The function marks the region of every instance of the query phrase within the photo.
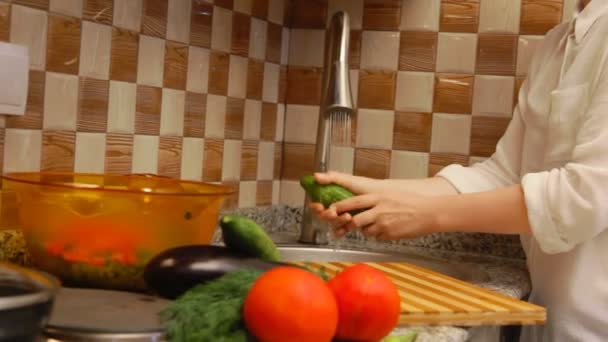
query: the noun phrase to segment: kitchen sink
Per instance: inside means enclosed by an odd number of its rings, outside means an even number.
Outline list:
[[[484,282],[489,280],[489,276],[478,264],[462,263],[458,263],[414,254],[398,253],[392,253],[331,248],[321,246],[315,247],[295,245],[291,246],[279,245],[279,249],[284,260],[289,261],[300,261],[323,262],[339,261],[348,262],[405,262],[437,272],[463,281],[477,283]]]

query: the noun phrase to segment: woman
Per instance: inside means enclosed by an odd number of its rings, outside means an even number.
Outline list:
[[[364,234],[381,240],[411,238],[435,232],[479,232],[503,234],[520,234],[527,258],[533,289],[529,301],[548,308],[548,320],[545,326],[523,327],[521,341],[608,341],[608,192],[608,0],[581,0],[574,21],[559,25],[550,31],[532,61],[528,76],[522,87],[512,121],[491,158],[472,167],[448,166],[432,178],[420,180],[378,180],[335,173],[315,175],[320,183],[339,183],[359,195],[325,209],[319,204],[310,205],[320,217],[333,225],[336,235],[340,236],[353,229],[361,229]],[[369,209],[353,217],[345,212],[362,208]]]

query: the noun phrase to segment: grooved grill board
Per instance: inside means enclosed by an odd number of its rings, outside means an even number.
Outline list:
[[[491,325],[527,325],[544,324],[546,317],[546,310],[542,307],[482,288],[460,280],[404,262],[367,262],[366,264],[384,272],[398,288],[401,299],[401,316],[399,322],[399,326],[428,325],[447,325],[468,326]],[[354,264],[347,262],[295,262],[297,264],[317,270],[324,269],[327,274],[332,276],[343,269]]]

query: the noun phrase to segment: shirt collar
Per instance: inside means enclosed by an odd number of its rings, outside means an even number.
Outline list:
[[[585,36],[593,25],[600,17],[608,12],[608,0],[592,0],[585,8],[585,9],[579,12],[578,5],[574,18],[574,28],[576,40],[579,44]]]

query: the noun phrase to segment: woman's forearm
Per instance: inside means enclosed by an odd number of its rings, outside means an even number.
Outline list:
[[[382,181],[383,183],[382,190],[390,192],[402,192],[415,193],[428,196],[434,196],[455,195],[459,192],[445,179],[440,177],[430,177],[432,178],[418,179],[387,179]]]
[[[434,198],[429,200],[430,205],[436,206],[437,231],[452,232],[476,232],[502,234],[527,234],[531,233],[523,191],[520,185],[499,189],[495,191],[445,196]]]

